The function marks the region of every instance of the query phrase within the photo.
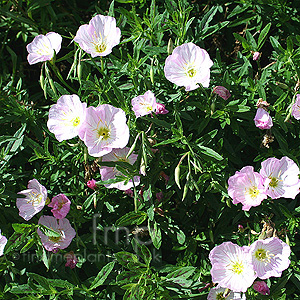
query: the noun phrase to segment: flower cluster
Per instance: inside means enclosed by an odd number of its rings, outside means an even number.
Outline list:
[[[60,194],[52,198],[52,199],[48,206],[52,208],[53,216],[46,216],[44,215],[40,217],[38,223],[51,229],[57,232],[57,236],[47,235],[39,228],[37,232],[41,239],[41,241],[47,251],[56,251],[59,249],[64,249],[69,246],[69,245],[76,234],[75,230],[71,227],[70,222],[65,218],[70,210],[71,201],[64,194]],[[18,198],[16,204],[19,211],[19,215],[27,221],[31,219],[32,217],[43,209],[47,200],[47,189],[35,179],[28,181],[28,189],[18,193],[26,197]],[[3,244],[0,238],[0,245],[4,245]],[[1,247],[0,249],[0,255],[1,253]]]
[[[235,175],[231,176],[228,181],[228,193],[234,204],[241,203],[243,205],[242,209],[248,211],[253,206],[257,206],[261,204],[261,202],[269,196],[273,199],[284,198],[290,198],[294,199],[299,192],[300,184],[299,175],[300,171],[299,168],[294,161],[284,155],[280,160],[273,157],[266,160],[261,163],[261,169],[259,173],[255,172],[253,166],[247,166],[236,172]]]
[[[220,296],[224,296],[225,289],[229,289],[233,293],[237,293],[241,292],[245,293],[257,277],[261,279],[267,279],[271,277],[280,277],[283,271],[289,267],[290,261],[288,258],[291,252],[290,247],[285,243],[276,237],[274,237],[263,240],[257,240],[249,246],[239,246],[231,242],[225,242],[220,245],[215,247],[210,251],[209,258],[212,265],[211,273],[213,282],[218,283],[218,287],[209,293],[208,299],[223,299],[216,296],[219,292]],[[269,289],[266,289],[263,283],[255,283],[254,288],[258,289],[262,292],[269,293]]]

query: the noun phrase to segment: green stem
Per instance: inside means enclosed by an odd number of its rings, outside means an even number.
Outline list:
[[[55,64],[51,61],[51,63],[50,64],[52,69],[61,82],[66,87],[71,91],[76,94],[77,94],[77,91],[71,87],[68,83],[66,83],[61,74],[59,70]]]

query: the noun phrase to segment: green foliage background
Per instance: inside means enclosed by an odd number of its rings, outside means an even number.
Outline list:
[[[278,236],[292,246],[291,265],[281,278],[270,278],[271,296],[261,296],[249,288],[246,299],[300,299],[299,232],[300,207],[297,199],[266,200],[258,207],[254,207],[248,212],[242,211],[240,205],[233,205],[227,193],[227,179],[247,164],[259,171],[260,162],[269,157],[289,156],[299,165],[299,122],[290,116],[291,106],[299,89],[300,68],[300,36],[299,1],[185,1],[123,0],[107,1],[18,0],[1,2],[0,61],[0,178],[0,230],[10,240],[0,263],[0,299],[206,299],[208,291],[206,284],[211,282],[208,254],[213,247],[225,241],[246,245],[276,229]],[[131,136],[129,146],[134,145],[139,158],[133,167],[121,165],[117,167],[131,176],[138,173],[141,165],[146,168],[146,176],[142,178],[143,198],[136,192],[134,199],[117,190],[108,190],[103,186],[94,192],[86,187],[86,180],[92,177],[100,181],[99,171],[94,172],[89,168],[95,159],[87,156],[83,144],[76,139],[59,143],[46,127],[49,109],[61,95],[75,93],[90,106],[109,103],[126,111]],[[46,208],[27,223],[19,217],[16,205],[17,193],[27,187],[28,179],[37,178],[48,190],[50,198],[60,193],[66,194],[72,202],[68,218],[78,234],[66,252],[50,255],[44,251],[36,232],[36,225],[40,215],[50,213],[50,209]],[[211,72],[210,88],[188,92],[165,79],[163,68],[169,49],[190,41],[207,50],[214,63]],[[72,41],[79,26],[88,22],[96,14],[113,15],[122,33],[121,43],[107,57],[92,59]],[[28,65],[26,46],[37,34],[45,34],[51,30],[63,35],[62,48],[56,58],[56,69],[49,64]],[[152,89],[159,101],[166,104],[169,114],[136,119],[131,108],[131,99]],[[259,97],[269,102],[274,125],[267,134],[275,138],[268,148],[261,144],[266,133],[255,127],[253,120]],[[130,231],[130,243],[123,237],[117,244],[114,240],[116,233],[109,232],[108,241],[104,241],[104,229],[111,226],[113,231],[119,226],[126,226]],[[80,258],[79,266],[73,270],[64,267],[65,261],[57,258],[72,249]],[[226,101],[212,93],[212,87],[222,85],[230,90],[232,97]],[[143,227],[144,236],[140,233],[136,238],[153,241],[148,246],[140,245],[133,234]],[[251,51],[262,52],[259,62],[253,61]],[[97,227],[97,243],[93,244],[93,221]],[[159,191],[164,193],[163,201],[158,201],[155,196]],[[162,171],[171,178],[166,184],[161,175]],[[150,148],[159,149],[154,155]],[[245,230],[237,229],[240,223]]]

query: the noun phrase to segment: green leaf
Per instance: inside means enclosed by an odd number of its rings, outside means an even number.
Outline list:
[[[88,197],[83,204],[82,207],[83,210],[87,210],[90,206],[92,203],[96,201],[97,193],[95,192],[89,196]]]
[[[119,252],[115,253],[115,256],[117,260],[122,266],[126,267],[128,264],[129,263],[133,264],[137,264],[139,263],[139,259],[138,259],[137,255],[124,251]]]
[[[259,51],[264,44],[265,41],[268,33],[271,27],[271,23],[268,23],[260,33],[259,38],[258,36],[258,40],[257,51]]]
[[[241,42],[242,45],[244,49],[249,50],[251,50],[251,47],[246,39],[240,35],[236,33],[233,33],[234,37],[240,42]]]
[[[12,226],[15,232],[21,233],[28,232],[32,231],[35,227],[36,226],[28,224],[20,223],[21,224],[17,223],[13,223]]]
[[[113,269],[115,264],[115,261],[111,261],[113,262],[110,262],[103,267],[97,275],[93,282],[92,283],[89,289],[90,290],[94,289],[103,284]]]
[[[135,224],[139,225],[144,222],[147,218],[147,214],[145,212],[141,212],[130,212],[126,214],[117,220],[115,224],[117,226],[126,226]]]
[[[201,145],[198,144],[198,146],[200,149],[202,154],[204,154],[215,159],[220,161],[223,160],[223,157],[215,151],[212,149],[208,147]]]
[[[44,234],[47,236],[52,237],[60,237],[61,235],[60,233],[54,230],[53,229],[41,224],[38,224],[37,226],[42,232]]]
[[[148,222],[148,228],[151,239],[153,243],[153,246],[157,249],[159,249],[161,247],[162,239],[161,231],[158,225],[154,220],[154,222],[150,222],[150,219]]]

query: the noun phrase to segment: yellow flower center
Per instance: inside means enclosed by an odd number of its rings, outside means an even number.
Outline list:
[[[33,205],[31,206],[36,206],[40,204],[42,202],[43,198],[42,194],[34,192],[32,192],[29,194],[29,198],[30,198],[27,202],[27,203],[31,203]]]
[[[260,193],[258,188],[256,186],[252,186],[254,187],[249,188],[248,193],[252,199],[257,197],[259,194]]]
[[[99,53],[102,53],[106,50],[107,46],[104,42],[101,42],[95,45],[95,51]]]
[[[270,187],[274,188],[278,186],[279,180],[278,178],[274,177],[270,178],[271,180],[271,182],[269,184]]]
[[[107,140],[109,138],[110,134],[110,132],[108,128],[104,127],[100,127],[98,130],[98,137],[104,140]]]
[[[196,70],[192,67],[188,69],[187,72],[188,76],[192,78],[193,77],[196,75]]]
[[[52,242],[56,242],[55,243],[60,241],[61,237],[62,236],[58,237],[49,237],[49,241],[50,239]]]
[[[254,254],[255,258],[260,261],[266,263],[264,264],[268,264],[270,261],[272,256],[274,256],[274,254],[270,253],[270,251],[269,250],[265,250],[265,249],[260,248],[256,250]]]
[[[231,266],[231,270],[233,273],[240,274],[242,273],[244,269],[244,265],[240,262],[234,262]]]
[[[81,118],[77,117],[73,119],[72,122],[72,123],[74,127],[78,126],[80,122],[80,119]]]

